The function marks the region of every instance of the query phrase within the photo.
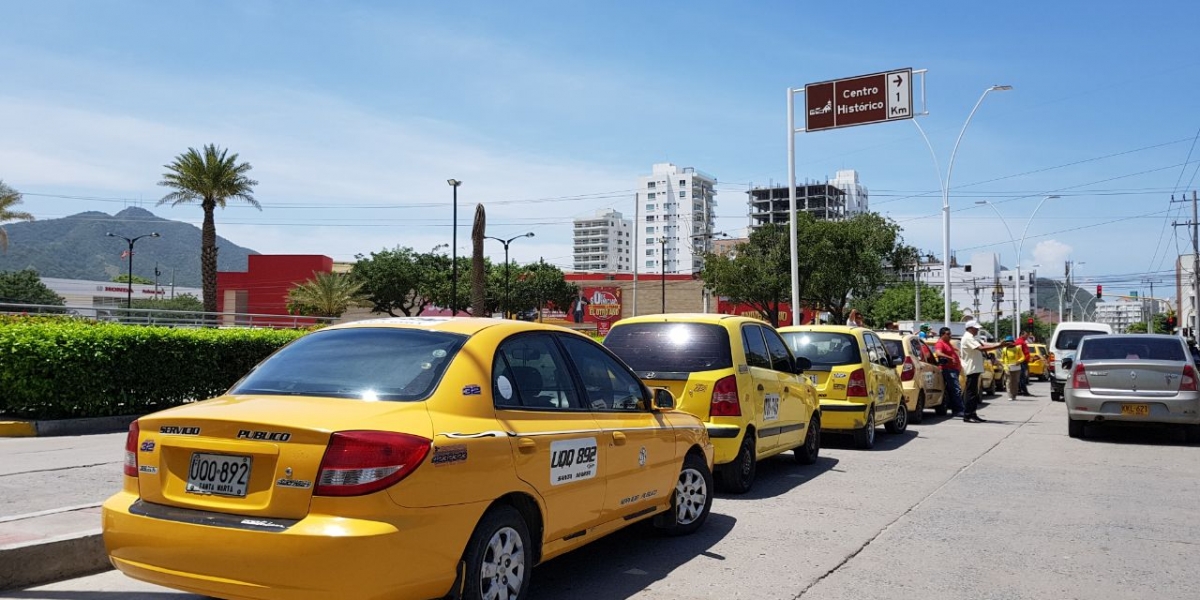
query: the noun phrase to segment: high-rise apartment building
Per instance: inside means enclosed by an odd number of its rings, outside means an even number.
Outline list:
[[[681,168],[671,163],[653,164],[651,175],[639,177],[638,183],[639,213],[634,233],[638,240],[638,271],[645,273],[695,274],[703,268],[702,254],[710,250],[712,246],[716,178],[690,167]]]
[[[632,220],[623,218],[622,214],[612,209],[603,209],[596,212],[594,216],[574,219],[574,238],[573,263],[575,272],[604,272],[611,273],[631,271],[633,256]]]

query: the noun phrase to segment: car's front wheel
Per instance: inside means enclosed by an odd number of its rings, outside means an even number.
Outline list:
[[[863,428],[854,431],[854,441],[857,448],[866,450],[873,448],[875,444],[876,424],[874,407],[870,407],[868,411],[866,424]]]
[[[820,443],[820,418],[818,414],[814,414],[809,424],[804,443],[793,450],[795,460],[800,464],[805,465],[810,465],[815,463],[819,457]]]
[[[732,493],[741,494],[749,491],[755,478],[757,461],[755,440],[753,431],[747,430],[737,455],[733,462],[721,466],[721,480],[723,488]]]
[[[695,454],[690,454],[686,457],[677,481],[672,500],[673,519],[667,519],[665,524],[655,523],[660,530],[669,535],[685,535],[696,531],[706,519],[710,511],[712,502],[713,477],[704,459]]]
[[[527,525],[519,512],[513,507],[506,505],[497,505],[490,509],[479,522],[468,544],[465,557],[466,571],[462,597],[466,600],[495,600],[524,597],[528,590],[533,560],[532,547]]]
[[[907,428],[909,419],[907,407],[904,402],[900,402],[895,417],[890,421],[885,424],[886,431],[891,434],[900,434],[905,432]]]

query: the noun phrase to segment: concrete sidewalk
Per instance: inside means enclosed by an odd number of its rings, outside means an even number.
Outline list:
[[[0,590],[24,587],[95,573],[111,568],[105,553],[101,535],[100,502],[89,504],[48,510],[20,515],[0,517]]]

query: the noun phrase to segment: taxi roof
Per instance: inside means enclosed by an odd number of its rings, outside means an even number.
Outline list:
[[[806,325],[782,327],[778,328],[779,333],[794,332],[824,332],[847,333],[859,333],[869,331],[873,331],[868,328],[844,325],[830,325]]]
[[[624,318],[613,325],[615,327],[622,324],[660,322],[682,322],[718,324],[724,321],[733,320],[752,322],[763,324],[767,322],[757,318],[719,313],[669,313],[665,314],[642,315]]]
[[[392,317],[362,320],[334,325],[324,329],[381,328],[419,329],[472,336],[486,329],[494,327],[503,327],[516,330],[537,330],[574,331],[560,326],[534,322],[488,318],[464,317],[419,317]]]

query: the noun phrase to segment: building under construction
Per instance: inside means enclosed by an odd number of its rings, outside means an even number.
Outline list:
[[[796,206],[798,212],[806,212],[820,220],[839,220],[853,215],[847,209],[845,192],[832,184],[806,182],[796,187]],[[774,186],[770,187],[755,187],[748,191],[750,228],[756,228],[769,223],[785,224],[789,222],[789,188],[785,186]]]

